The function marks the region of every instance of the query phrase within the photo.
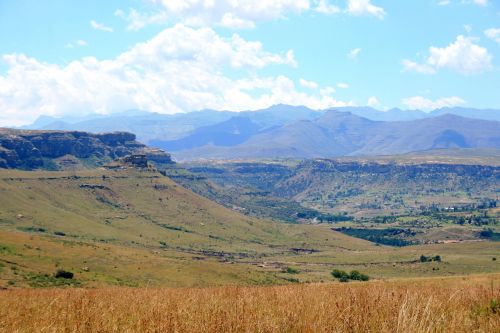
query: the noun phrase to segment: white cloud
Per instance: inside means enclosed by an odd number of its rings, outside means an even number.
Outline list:
[[[344,12],[353,15],[369,15],[383,18],[386,13],[383,8],[371,4],[369,0],[347,0],[347,6],[344,11],[338,5],[331,4],[332,0],[269,0],[263,1],[244,0],[149,0],[155,7],[153,12],[143,13],[131,8],[127,14],[122,10],[118,10],[114,13],[128,22],[127,30],[138,30],[149,24],[180,23],[196,27],[203,26],[221,26],[234,29],[252,29],[260,22],[285,18],[290,15],[296,15],[310,11],[328,15]]]
[[[380,19],[383,19],[386,14],[385,10],[381,7],[376,6],[371,4],[370,0],[348,0],[347,12],[353,15],[358,15],[356,16],[365,15],[370,15],[375,16]]]
[[[477,5],[483,6],[487,6],[489,2],[488,0],[473,0],[473,2]]]
[[[352,49],[348,54],[348,57],[351,59],[356,59],[361,51],[363,49],[359,48],[354,48],[356,49]]]
[[[123,19],[128,22],[127,30],[132,31],[136,31],[141,29],[147,25],[154,24],[159,24],[166,23],[168,20],[166,13],[161,11],[157,12],[149,13],[142,13],[134,9],[130,9],[127,15],[123,10],[119,9],[115,11],[114,15]]]
[[[319,0],[316,7],[315,6],[315,11],[320,13],[329,15],[336,14],[341,12],[341,10],[338,6],[330,4],[328,1],[329,0]]]
[[[425,63],[424,64],[420,64],[409,60],[405,58],[402,62],[405,71],[411,71],[416,72],[422,74],[434,74],[436,73],[436,69],[432,66]]]
[[[336,92],[335,88],[334,88],[330,86],[323,87],[325,88],[320,89],[320,93],[322,96],[326,96],[334,94]]]
[[[500,43],[500,28],[492,28],[485,30],[484,33],[487,37],[493,40],[498,43]]]
[[[93,29],[108,32],[113,32],[113,29],[104,25],[104,24],[96,22],[97,21],[92,20],[91,19],[90,24]]]
[[[489,0],[460,0],[461,4],[473,4],[478,5],[484,7],[488,6],[489,2]],[[442,5],[443,6],[451,4],[451,0],[438,0],[438,5]],[[456,1],[458,4],[458,0]]]
[[[264,108],[276,103],[286,103],[320,109],[350,104],[321,93],[322,89],[311,94],[298,91],[293,81],[285,76],[259,76],[257,69],[273,65],[296,65],[292,51],[277,54],[266,51],[259,42],[245,40],[236,34],[229,37],[222,37],[210,28],[190,28],[180,24],[165,30],[146,42],[140,43],[113,59],[99,60],[93,57],[86,57],[63,66],[43,62],[22,54],[3,55],[7,70],[6,74],[0,76],[0,124],[11,126],[30,122],[42,114],[56,116],[95,113],[107,114],[128,109],[142,109],[162,113],[172,113],[206,108],[239,110]],[[226,68],[231,68],[238,78],[231,78],[223,74]]]
[[[300,85],[302,85],[304,87],[311,89],[317,89],[319,85],[315,82],[313,81],[309,81],[301,78],[299,81]]]
[[[445,107],[452,107],[461,105],[465,103],[465,102],[462,98],[454,96],[450,97],[446,97],[440,98],[434,101],[421,96],[416,96],[412,97],[406,98],[402,100],[402,104],[406,106],[411,109],[419,109],[427,111]]]
[[[231,28],[253,28],[257,22],[283,18],[289,13],[293,13],[298,14],[304,11],[311,9],[311,0],[293,0],[263,1],[243,0],[239,1],[231,0],[178,0],[174,1],[170,0],[150,0],[160,8],[159,12],[155,14],[150,14],[147,16],[162,16],[167,17],[173,21],[196,26],[210,25],[219,25]]]
[[[66,48],[71,48],[87,46],[88,45],[86,41],[80,39],[73,42],[71,42],[65,45]]]
[[[339,83],[338,82],[337,87],[343,89],[347,89],[349,88],[349,84],[345,83]]]
[[[475,74],[483,72],[492,68],[492,56],[487,49],[474,43],[474,39],[470,37],[466,37],[459,35],[453,43],[444,48],[432,47],[429,48],[429,55],[425,62],[421,63],[417,63],[406,59],[402,61],[403,66],[405,70],[410,71],[427,74],[432,74],[441,69],[449,69],[465,75]]]
[[[255,23],[253,21],[242,19],[238,17],[231,13],[225,13],[221,20],[221,25],[225,27],[236,29],[250,29],[255,27]]]
[[[375,97],[373,96],[369,98],[367,102],[367,105],[371,107],[375,107],[379,105],[380,105],[380,101]]]

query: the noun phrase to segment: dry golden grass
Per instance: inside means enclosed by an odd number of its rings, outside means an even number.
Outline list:
[[[0,292],[0,332],[240,332],[500,332],[500,274],[475,277],[396,281],[340,284],[312,284],[265,287],[228,287],[196,289],[138,289],[128,288],[82,289],[13,290]]]

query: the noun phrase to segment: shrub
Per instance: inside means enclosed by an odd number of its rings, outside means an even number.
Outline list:
[[[58,269],[54,275],[55,277],[56,278],[73,279],[74,275],[74,273],[60,269],[59,270]]]
[[[356,270],[354,270],[349,273],[346,272],[341,270],[336,269],[332,270],[331,275],[335,278],[337,278],[339,282],[347,282],[350,280],[363,281],[367,281],[369,280],[369,276],[365,274],[363,274]]]
[[[287,268],[283,271],[286,273],[291,274],[298,274],[299,272],[300,271],[296,269],[291,267],[285,267]]]
[[[347,283],[349,281],[348,277],[344,276],[343,276],[339,278],[339,282],[343,283]]]
[[[350,272],[349,278],[352,280],[363,281],[367,281],[369,280],[369,276],[361,273],[358,271],[354,270]]]
[[[340,279],[344,278],[348,279],[349,278],[349,274],[347,272],[336,269],[334,269],[333,271],[332,269],[331,275],[335,278]]]
[[[433,256],[435,257],[422,255],[420,257],[420,262],[433,262],[431,261],[441,262],[441,256],[439,255]]]

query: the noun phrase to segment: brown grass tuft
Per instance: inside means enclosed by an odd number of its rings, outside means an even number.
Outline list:
[[[0,332],[239,332],[500,332],[500,275],[476,277],[396,281],[340,284],[311,284],[265,287],[230,287],[195,289],[138,289],[126,288],[80,289],[13,290],[0,292]]]

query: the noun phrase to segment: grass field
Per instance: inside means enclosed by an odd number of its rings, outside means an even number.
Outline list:
[[[491,275],[447,278],[392,280],[383,282],[310,284],[264,287],[237,287],[162,289],[134,288],[80,289],[47,289],[43,290],[25,289],[0,292],[0,332],[219,332],[500,332],[500,275]]]
[[[189,287],[220,286],[229,284],[248,285],[261,285],[332,281],[331,269],[358,270],[375,279],[406,277],[429,277],[500,272],[500,242],[489,241],[415,245],[402,248],[382,246],[334,231],[330,225],[297,225],[253,218],[225,208],[187,190],[167,178],[156,173],[131,170],[117,172],[102,170],[67,172],[24,172],[3,170],[0,175],[0,288],[46,287],[66,285],[77,287],[128,286],[145,287]],[[58,268],[76,273],[74,279],[69,281],[55,279],[53,275]],[[442,257],[442,261],[421,263],[418,259],[421,255]],[[294,273],[287,272],[288,267],[295,269]]]

